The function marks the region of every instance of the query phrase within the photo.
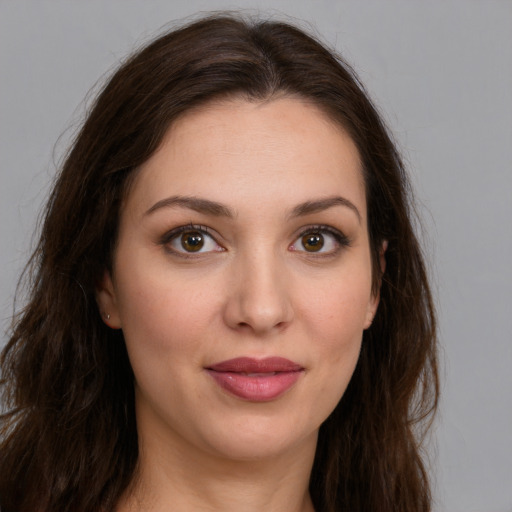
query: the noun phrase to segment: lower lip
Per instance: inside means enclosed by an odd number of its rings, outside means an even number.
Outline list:
[[[251,376],[240,373],[230,372],[220,372],[211,370],[207,370],[220,387],[232,394],[247,401],[260,402],[271,401],[281,396],[293,386],[304,372],[300,371],[279,372],[274,374]]]

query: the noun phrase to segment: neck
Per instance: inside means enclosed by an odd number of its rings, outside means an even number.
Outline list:
[[[151,440],[141,443],[138,471],[130,489],[124,495],[115,512],[162,512],[170,510],[177,512],[202,511],[243,512],[314,512],[308,489],[316,445],[316,434],[309,439],[285,453],[263,459],[251,460],[231,460],[207,453],[199,452],[184,442],[168,445],[162,450],[162,443]]]

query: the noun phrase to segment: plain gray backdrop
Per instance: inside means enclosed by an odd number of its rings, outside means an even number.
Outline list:
[[[249,8],[280,18],[301,20],[351,61],[387,119],[402,149],[412,175],[426,229],[425,241],[437,297],[442,351],[442,404],[429,449],[435,481],[435,512],[512,512],[512,51],[512,1],[502,0],[457,1],[383,0],[235,0],[231,2],[212,0],[0,1],[0,312],[3,330],[8,328],[17,278],[29,254],[38,211],[47,194],[55,168],[84,112],[84,100],[89,90],[128,53],[159,32],[164,24],[206,10]]]

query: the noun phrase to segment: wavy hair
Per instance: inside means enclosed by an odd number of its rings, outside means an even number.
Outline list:
[[[102,323],[95,298],[96,285],[106,270],[111,270],[122,200],[137,169],[154,153],[172,122],[191,109],[223,97],[243,97],[251,101],[267,101],[280,94],[308,99],[348,132],[360,152],[366,189],[374,291],[380,286],[380,304],[372,326],[364,332],[360,358],[350,383],[338,406],[321,427],[310,483],[311,496],[318,512],[352,511],[429,512],[431,499],[426,469],[421,453],[421,443],[438,400],[435,314],[422,253],[413,228],[415,216],[409,183],[400,156],[382,120],[352,69],[339,56],[299,29],[282,22],[255,21],[226,13],[201,19],[164,34],[123,63],[97,97],[57,177],[44,214],[40,240],[29,264],[30,293],[25,308],[15,317],[9,340],[1,355],[1,390],[6,409],[0,424],[0,506],[3,511],[86,512],[93,510],[111,511],[132,480],[138,460],[138,443],[134,409],[133,375],[121,332],[111,330]],[[379,249],[387,240],[386,273],[380,272]]]

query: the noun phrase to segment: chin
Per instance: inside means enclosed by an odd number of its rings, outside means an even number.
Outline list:
[[[221,457],[235,461],[256,461],[270,460],[284,455],[289,452],[293,454],[302,449],[315,450],[318,432],[318,426],[300,424],[300,420],[288,417],[281,421],[273,417],[257,417],[251,415],[240,417],[228,425],[211,426],[203,437],[203,443],[208,446],[208,451]]]

